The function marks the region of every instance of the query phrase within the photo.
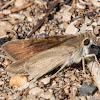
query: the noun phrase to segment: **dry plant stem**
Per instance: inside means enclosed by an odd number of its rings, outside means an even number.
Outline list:
[[[72,2],[72,6],[74,9],[75,5],[76,0],[73,0]]]
[[[12,0],[8,2],[8,3],[1,7],[1,11],[2,10],[14,2],[16,0]]]
[[[53,78],[61,71],[61,70],[65,68],[66,64],[66,61],[61,67],[55,74],[50,77]]]
[[[59,0],[55,1],[52,5],[48,10],[48,11],[41,21],[34,27],[35,28],[30,31],[28,37],[27,35],[28,38],[32,36],[33,33],[34,35],[34,32],[38,30],[43,24],[46,19],[49,15],[50,13],[53,9],[59,2]]]
[[[13,13],[17,11],[19,11],[28,7],[32,5],[34,2],[31,2],[29,3],[17,8],[11,9],[12,14]]]
[[[0,14],[4,14],[5,15],[19,11],[28,7],[32,5],[34,2],[30,2],[30,3],[24,5],[17,8],[9,9],[1,11],[0,10]],[[6,12],[8,13],[3,13]]]

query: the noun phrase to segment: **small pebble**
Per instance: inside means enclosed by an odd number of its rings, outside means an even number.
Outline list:
[[[49,99],[52,100],[56,100],[54,96],[53,96]]]
[[[70,26],[69,24],[65,32],[67,34],[71,34],[75,35],[78,31],[78,27],[77,29],[74,25],[70,24]]]
[[[14,75],[16,76],[12,76],[9,83],[10,83],[11,86],[17,85],[20,86],[24,86],[22,85],[28,82],[28,81],[27,77],[22,75]]]
[[[32,18],[29,16],[28,15],[27,20],[30,22],[32,22]]]
[[[86,100],[88,99],[84,96],[78,96],[80,97],[75,97],[74,100]]]
[[[29,87],[30,89],[36,86],[33,82],[30,82]]]
[[[41,93],[42,91],[43,93],[43,89],[42,89],[38,87],[36,87],[32,88],[29,92],[29,94],[36,95]]]
[[[96,7],[100,7],[100,0],[91,0],[93,5]]]
[[[9,15],[12,19],[13,18],[21,20],[24,20],[25,18],[25,16],[24,15],[16,14],[11,14]]]
[[[85,24],[90,24],[91,22],[91,21],[86,15],[85,20]]]
[[[84,96],[93,95],[97,90],[97,88],[93,85],[89,83],[85,82],[84,82],[81,88],[78,89],[80,93],[80,95]]]
[[[96,26],[94,29],[94,33],[95,35],[100,34],[100,26]]]
[[[99,25],[100,27],[100,20],[99,18],[97,25]]]
[[[5,98],[6,99],[8,99],[8,95],[5,93],[1,93],[1,96]]]
[[[39,35],[36,35],[36,38],[45,37],[50,36],[44,32],[46,31],[42,31]]]
[[[43,98],[46,99],[50,99],[52,97],[52,93],[50,92],[43,92],[39,95]]]
[[[53,81],[52,84],[53,85],[50,87],[54,88],[52,87],[57,87],[57,85],[56,81]]]
[[[20,98],[20,93],[16,93],[13,95],[13,99],[16,100],[21,100],[17,98]]]
[[[0,96],[0,100],[5,100],[5,98]]]
[[[74,97],[77,95],[78,91],[79,90],[75,87],[72,87],[73,98]]]
[[[63,22],[68,22],[72,19],[71,18],[72,13],[67,11],[66,9],[63,13],[63,14],[62,18]]]
[[[66,94],[69,94],[69,87],[66,87],[64,90]]]
[[[19,96],[14,100],[23,100],[21,98],[23,97],[21,96]]]
[[[27,1],[25,0],[16,0],[14,4],[16,7],[19,7],[25,4],[27,4]]]
[[[86,8],[85,5],[80,4],[82,3],[77,3],[76,6],[78,9],[85,9]]]
[[[23,85],[23,89],[25,89],[29,87],[30,83],[28,82]]]
[[[87,99],[89,100],[100,100],[100,97],[92,96]]]
[[[0,85],[4,85],[4,81],[0,81]]]
[[[2,63],[6,66],[8,66],[10,63],[10,61],[7,60]]]
[[[7,32],[8,31],[12,31],[13,26],[8,22],[6,21],[0,21],[0,38],[3,37],[5,37]]]
[[[50,77],[46,77],[48,78],[45,78],[41,80],[40,80],[43,84],[47,85],[46,84],[50,83]]]

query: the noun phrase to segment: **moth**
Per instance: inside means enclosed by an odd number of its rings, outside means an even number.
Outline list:
[[[2,48],[15,62],[10,65],[6,68],[7,72],[15,74],[29,75],[29,80],[33,79],[36,80],[45,74],[51,71],[61,65],[62,65],[61,69],[60,70],[64,68],[66,65],[70,65],[74,63],[78,63],[82,60],[84,67],[84,60],[85,58],[94,56],[97,61],[95,54],[90,54],[90,48],[93,43],[94,45],[94,36],[90,33],[83,33],[85,34],[72,35],[68,35],[54,36],[39,38],[35,39],[23,40],[15,40],[8,42],[3,45],[2,44]]]

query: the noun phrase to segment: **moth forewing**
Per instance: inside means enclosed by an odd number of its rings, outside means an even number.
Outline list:
[[[23,74],[22,73],[18,73],[20,72],[24,72],[24,71],[30,75],[30,79],[34,79],[33,78],[37,79],[43,75],[49,72],[58,66],[63,64],[67,61],[69,65],[71,63],[71,59],[70,59],[72,55],[72,53],[71,55],[72,51],[70,54],[69,52],[73,50],[73,53],[74,51],[75,53],[74,49],[75,50],[77,49],[74,47],[64,46],[60,46],[58,47],[52,48],[47,50],[34,55],[34,56],[31,57],[26,60],[19,61],[14,64],[9,66],[8,68],[7,66],[7,71],[8,69],[11,73],[15,71],[15,72],[15,73],[19,74]],[[18,72],[16,72],[17,70],[16,71],[17,67],[19,69]],[[22,65],[21,63],[22,61]],[[19,70],[23,70],[21,71]],[[26,63],[23,63],[24,62]]]
[[[25,71],[25,64],[30,57],[28,57],[28,58],[20,60],[18,60],[18,61],[13,63],[8,66],[7,66],[6,70],[7,72],[12,74],[16,74],[29,75],[27,71]]]
[[[75,38],[75,36],[69,35],[60,35],[62,36],[58,36],[44,37],[35,39],[21,40],[17,40],[19,39],[11,41],[10,41],[2,45],[1,47],[6,54],[14,61],[15,61],[19,60],[24,59],[33,55],[36,53],[46,50],[51,48],[56,47],[60,45],[67,40]]]

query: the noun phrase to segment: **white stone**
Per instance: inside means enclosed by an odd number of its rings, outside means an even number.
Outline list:
[[[43,92],[39,95],[43,98],[46,99],[50,99],[52,97],[52,93],[50,92]]]
[[[97,7],[100,7],[100,1],[96,0],[92,0],[92,4]]]
[[[99,26],[100,24],[100,18],[97,23]]]
[[[72,91],[74,98],[77,94],[77,90],[78,92],[77,87],[72,87]]]
[[[42,93],[40,92],[44,92],[42,91],[44,90],[39,87],[36,87],[32,88],[29,92],[30,96],[32,93],[32,95],[36,95]]]
[[[6,15],[11,13],[11,10],[3,10],[3,14],[7,14]]]
[[[0,100],[4,100],[5,98],[4,97],[0,97]]]
[[[88,30],[93,31],[93,27],[92,26],[88,26],[87,29]]]
[[[52,89],[48,89],[49,92],[53,93],[53,90]]]
[[[87,25],[85,24],[84,23],[80,29],[80,33],[85,33],[87,28]]]
[[[20,95],[20,93],[15,93],[14,95],[13,93],[13,98],[14,100],[18,98]]]
[[[32,20],[33,22],[32,17],[28,16],[27,18],[29,22],[32,22]]]
[[[54,96],[53,96],[49,99],[52,100],[56,100]]]
[[[46,77],[48,78],[45,78],[41,80],[40,80],[43,84],[47,84],[50,83],[50,77]]]
[[[28,82],[24,84],[23,85],[23,89],[24,89],[28,88],[30,83]]]
[[[6,35],[7,30],[8,31],[12,31],[13,26],[8,22],[4,21],[0,21],[0,38],[7,36]]]
[[[44,5],[42,4],[46,5],[46,4],[45,0],[44,1],[42,0],[34,0],[34,2],[40,5]]]
[[[30,82],[29,88],[31,89],[32,88],[36,86],[32,81],[32,83]]]
[[[68,22],[72,19],[71,18],[72,13],[71,13],[66,10],[62,13],[63,17],[62,15],[62,19],[65,23],[65,21]]]
[[[80,9],[85,9],[85,5],[80,5],[82,4],[78,3],[77,2],[76,7]]]
[[[52,83],[52,87],[57,87],[57,85],[56,81],[53,81]]]
[[[27,1],[25,0],[16,0],[14,4],[16,7],[19,7],[25,4],[27,4]]]
[[[40,33],[44,33],[42,32],[43,30],[45,34],[45,31],[44,31],[46,27],[44,26],[42,26],[40,30]]]
[[[85,20],[85,24],[90,24],[91,22],[91,21],[86,15]]]
[[[69,87],[66,87],[64,90],[66,94],[69,94]]]
[[[15,14],[10,14],[9,16],[16,19],[24,20],[25,16],[20,14],[17,14],[13,13]]]
[[[68,26],[65,32],[67,34],[71,34],[75,35],[78,31],[80,29],[76,28],[73,24],[72,24],[68,25]]]
[[[90,25],[93,26],[97,26],[98,23],[96,22],[94,22]],[[99,25],[100,25],[100,24],[99,23]]]
[[[4,81],[0,81],[0,85],[4,85]]]

